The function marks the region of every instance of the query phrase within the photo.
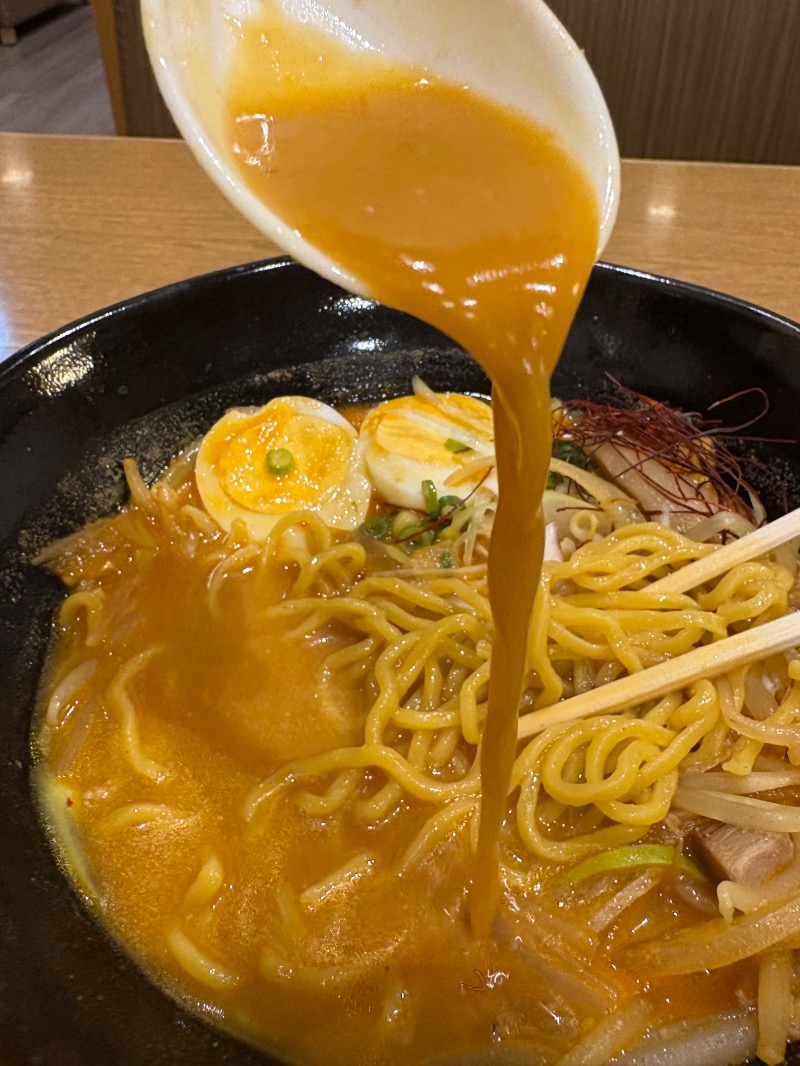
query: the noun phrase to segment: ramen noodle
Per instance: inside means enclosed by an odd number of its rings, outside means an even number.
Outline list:
[[[128,460],[129,505],[48,549],[40,560],[66,584],[36,741],[39,787],[58,846],[84,897],[156,981],[188,1006],[256,1044],[305,1063],[469,1062],[502,1051],[505,1063],[550,1064],[656,1061],[666,1047],[694,1064],[742,1061],[755,1051],[777,1063],[798,1024],[796,953],[800,940],[800,741],[800,662],[790,648],[651,695],[646,681],[659,667],[783,623],[796,596],[796,555],[784,548],[741,561],[686,591],[663,591],[671,579],[714,561],[762,518],[757,499],[724,498],[707,471],[724,461],[710,438],[645,457],[630,424],[622,448],[634,449],[640,484],[610,480],[592,405],[562,405],[552,415],[556,442],[544,504],[548,543],[530,632],[517,746],[499,848],[501,900],[490,934],[476,939],[470,929],[468,889],[477,845],[481,784],[479,757],[495,633],[487,591],[487,548],[497,501],[491,408],[480,399],[434,393],[417,381],[414,396],[344,415],[298,397],[227,415],[148,487]],[[642,693],[633,704],[550,724],[549,714],[633,680]],[[660,483],[659,514],[648,513],[642,483]],[[324,437],[335,458],[325,467],[312,442]],[[333,436],[308,434],[308,419],[321,417]],[[629,423],[644,425],[651,411],[636,402]]]

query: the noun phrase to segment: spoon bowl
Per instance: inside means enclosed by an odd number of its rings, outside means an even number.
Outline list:
[[[553,131],[586,173],[597,198],[600,220],[597,255],[602,251],[613,226],[619,196],[619,156],[613,128],[602,94],[585,57],[542,0],[443,0],[420,4],[418,0],[274,0],[288,19],[314,27],[352,50],[377,52],[390,61],[413,67],[454,84],[467,85],[487,99],[515,111]],[[234,52],[245,21],[256,16],[263,0],[141,0],[145,35],[158,84],[183,136],[214,181],[245,216],[279,247],[319,274],[359,295],[372,296],[367,286],[293,228],[245,185],[236,169],[226,130],[225,89]],[[301,72],[305,81],[321,75],[307,68]]]

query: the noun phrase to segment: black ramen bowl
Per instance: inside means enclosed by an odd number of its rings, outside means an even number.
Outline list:
[[[32,791],[29,728],[59,587],[29,560],[42,546],[117,507],[123,498],[122,458],[135,455],[148,477],[233,404],[262,404],[279,393],[305,393],[335,404],[378,400],[409,391],[412,374],[420,374],[431,387],[487,393],[488,381],[474,362],[446,337],[407,316],[343,292],[287,260],[244,266],[173,285],[80,321],[23,350],[0,369],[0,1060],[4,1065],[77,1066],[201,1066],[226,1063],[241,1066],[274,1061],[191,1017],[154,987],[88,913],[60,869],[47,840]],[[554,380],[554,394],[596,398],[614,389],[608,374],[626,387],[703,414],[714,401],[757,387],[769,401],[765,416],[747,433],[770,440],[743,444],[753,461],[751,474],[774,514],[800,503],[800,448],[784,441],[800,436],[800,326],[735,300],[690,286],[602,264],[594,272]],[[729,424],[745,423],[762,407],[761,395],[750,392],[717,412]],[[789,1061],[800,1064],[797,1047]]]

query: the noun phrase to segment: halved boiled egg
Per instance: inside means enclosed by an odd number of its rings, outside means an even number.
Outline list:
[[[289,513],[304,510],[315,511],[332,529],[354,531],[366,518],[371,492],[357,432],[335,409],[319,401],[301,396],[276,397],[261,409],[231,409],[210,429],[203,440],[196,461],[196,484],[206,510],[227,531],[236,519],[243,519],[252,537],[264,538],[280,518]]]
[[[457,393],[432,393],[428,391],[387,401],[369,412],[361,426],[361,435],[368,472],[377,493],[391,505],[423,511],[427,509],[422,489],[422,481],[432,481],[439,496],[453,495],[465,498],[480,485],[497,494],[494,455],[492,408],[480,399]]]

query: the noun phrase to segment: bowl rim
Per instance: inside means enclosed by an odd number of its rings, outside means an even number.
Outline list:
[[[54,348],[109,318],[145,307],[155,301],[167,300],[173,295],[192,289],[214,288],[223,280],[266,273],[275,270],[297,269],[303,271],[309,270],[290,256],[280,255],[230,266],[175,281],[126,298],[77,318],[31,341],[0,362],[0,390],[19,373]],[[589,285],[595,276],[614,276],[634,280],[649,288],[662,289],[666,292],[744,315],[796,338],[800,343],[800,322],[744,299],[701,284],[601,260],[592,269]],[[379,303],[368,297],[370,303]]]

